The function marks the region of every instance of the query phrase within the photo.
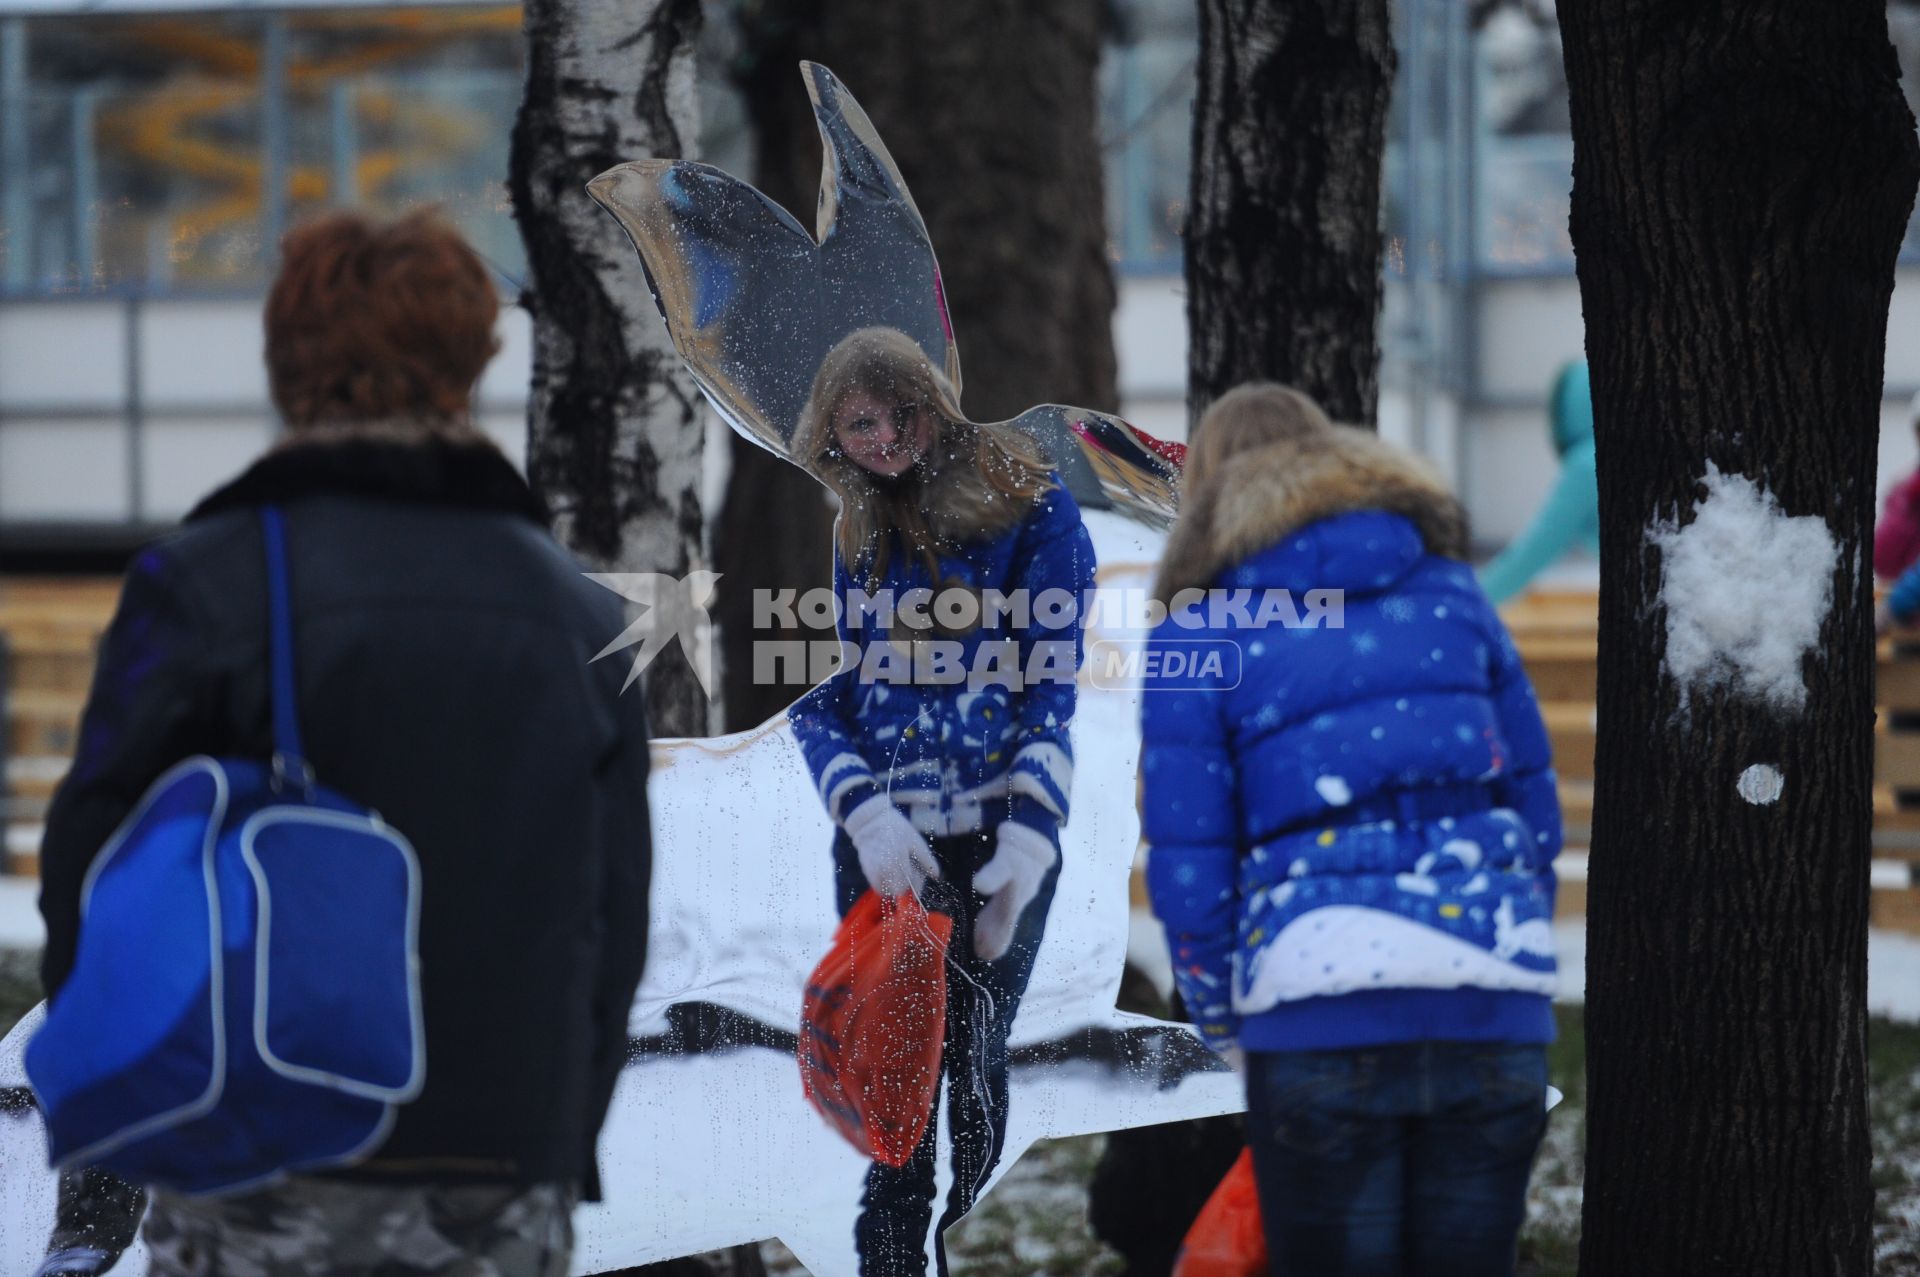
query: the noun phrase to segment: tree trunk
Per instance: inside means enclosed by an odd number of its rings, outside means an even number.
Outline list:
[[[1041,5],[1005,0],[952,4],[944,0],[766,0],[742,7],[742,83],[755,132],[756,184],[811,228],[819,182],[821,151],[797,63],[805,57],[838,73],[874,122],[914,196],[935,245],[964,370],[963,405],[975,420],[1001,420],[1046,401],[1113,411],[1119,403],[1111,326],[1116,294],[1108,259],[1096,122],[1096,85],[1103,7],[1099,0],[1069,0]],[[779,712],[799,689],[751,686],[750,644],[754,639],[818,636],[750,630],[749,590],[829,584],[831,512],[817,483],[736,437],[733,469],[715,543],[728,727],[742,729]]]
[[[1337,420],[1373,427],[1376,423],[1379,356],[1377,321],[1382,299],[1381,181],[1386,122],[1395,67],[1388,0],[1199,0],[1200,42],[1192,137],[1191,195],[1185,245],[1189,347],[1189,413],[1194,421],[1218,395],[1247,380],[1283,381],[1310,394]]]
[[[1920,171],[1913,120],[1900,93],[1883,0],[1762,0],[1733,7],[1595,0],[1561,7],[1575,151],[1572,223],[1597,419],[1602,534],[1597,785],[1590,875],[1586,1027],[1589,1109],[1581,1267],[1584,1274],[1865,1274],[1871,1267],[1864,1027],[1874,705],[1870,541],[1885,338],[1894,262]],[[1679,539],[1706,533],[1748,501],[1711,558],[1706,585],[1691,584]],[[1752,647],[1761,632],[1780,642],[1798,623],[1807,631],[1780,664]]]
[[[703,417],[698,392],[672,349],[636,256],[619,225],[587,196],[585,182],[616,163],[644,156],[683,157],[695,138],[694,43],[702,21],[698,0],[634,0],[616,5],[588,0],[530,0],[523,6],[528,58],[525,96],[513,132],[508,184],[530,264],[523,304],[534,318],[534,365],[529,407],[529,479],[554,510],[559,538],[599,571],[686,574],[702,562],[700,505]],[[660,735],[703,735],[708,729],[710,701],[677,644],[649,665],[643,680],[654,728]]]

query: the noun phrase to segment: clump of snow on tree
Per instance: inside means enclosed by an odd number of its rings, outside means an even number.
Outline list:
[[[1778,799],[1784,787],[1784,777],[1777,768],[1767,764],[1755,764],[1746,768],[1738,778],[1736,789],[1741,798],[1753,805],[1770,805]]]
[[[1788,516],[1768,489],[1740,474],[1723,474],[1711,462],[1702,481],[1707,495],[1695,504],[1690,521],[1656,519],[1647,531],[1647,542],[1659,551],[1663,562],[1660,601],[1667,615],[1666,671],[1679,687],[1683,706],[1691,692],[1724,687],[1782,710],[1800,710],[1807,699],[1801,660],[1816,643],[1830,607],[1838,547],[1829,526],[1818,516]]]

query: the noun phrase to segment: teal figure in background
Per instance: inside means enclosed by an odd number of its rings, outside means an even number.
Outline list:
[[[1522,592],[1536,575],[1578,542],[1597,557],[1599,549],[1599,520],[1594,426],[1588,367],[1585,361],[1572,361],[1561,370],[1550,395],[1549,416],[1553,440],[1561,462],[1559,477],[1546,501],[1522,533],[1480,571],[1480,583],[1487,597],[1497,605]]]

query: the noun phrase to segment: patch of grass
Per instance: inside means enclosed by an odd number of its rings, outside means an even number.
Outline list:
[[[1556,1040],[1548,1049],[1549,1081],[1566,1096],[1550,1115],[1529,1185],[1527,1214],[1519,1240],[1518,1272],[1524,1277],[1568,1277],[1577,1272],[1581,1200],[1585,1161],[1585,1046],[1583,1008],[1579,1006],[1555,1005]]]
[[[40,988],[38,972],[39,953],[32,951],[0,949],[0,1037],[9,1031],[26,1012],[40,1000]]]
[[[1874,1017],[1868,1023],[1869,1103],[1873,1150],[1875,1272],[1882,1277],[1920,1276],[1920,1026]],[[1528,1215],[1520,1239],[1520,1273],[1528,1277],[1557,1277],[1577,1273],[1581,1192],[1584,1175],[1584,1028],[1580,1006],[1555,1006],[1559,1037],[1549,1051],[1549,1078],[1567,1097],[1551,1116],[1529,1188]]]
[[[1123,1271],[1123,1261],[1092,1234],[1087,1215],[1087,1189],[1106,1143],[1103,1134],[1034,1143],[982,1202],[947,1235],[950,1270],[958,1277],[1105,1277]],[[770,1277],[805,1277],[808,1271],[778,1240],[760,1243]]]
[[[971,1277],[1078,1277],[1121,1273],[1123,1261],[1092,1234],[1087,1217],[1087,1188],[1104,1147],[1104,1136],[1095,1135],[1035,1143],[1008,1171],[1000,1184],[947,1235],[951,1271]]]
[[[1873,1158],[1875,1271],[1887,1277],[1897,1274],[1920,1274],[1920,1026],[1873,1018],[1868,1025],[1869,1107]]]
[[[1574,1109],[1585,1110],[1585,1041],[1583,1007],[1557,1004],[1552,1007],[1556,1025],[1556,1039],[1548,1048],[1549,1082],[1565,1094],[1565,1103]]]

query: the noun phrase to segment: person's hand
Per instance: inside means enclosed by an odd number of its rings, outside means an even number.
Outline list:
[[[1009,950],[1019,917],[1036,896],[1058,853],[1052,841],[1045,835],[1011,819],[999,825],[996,852],[974,876],[972,887],[987,898],[974,923],[974,950],[983,961],[995,961]]]
[[[939,878],[937,861],[926,839],[885,795],[875,795],[847,815],[843,826],[854,846],[860,866],[870,885],[881,898],[890,900],[908,892],[917,895],[928,878]]]
[[[1246,1058],[1244,1049],[1236,1044],[1222,1049],[1219,1053],[1221,1057],[1236,1074],[1242,1077],[1246,1076]]]

